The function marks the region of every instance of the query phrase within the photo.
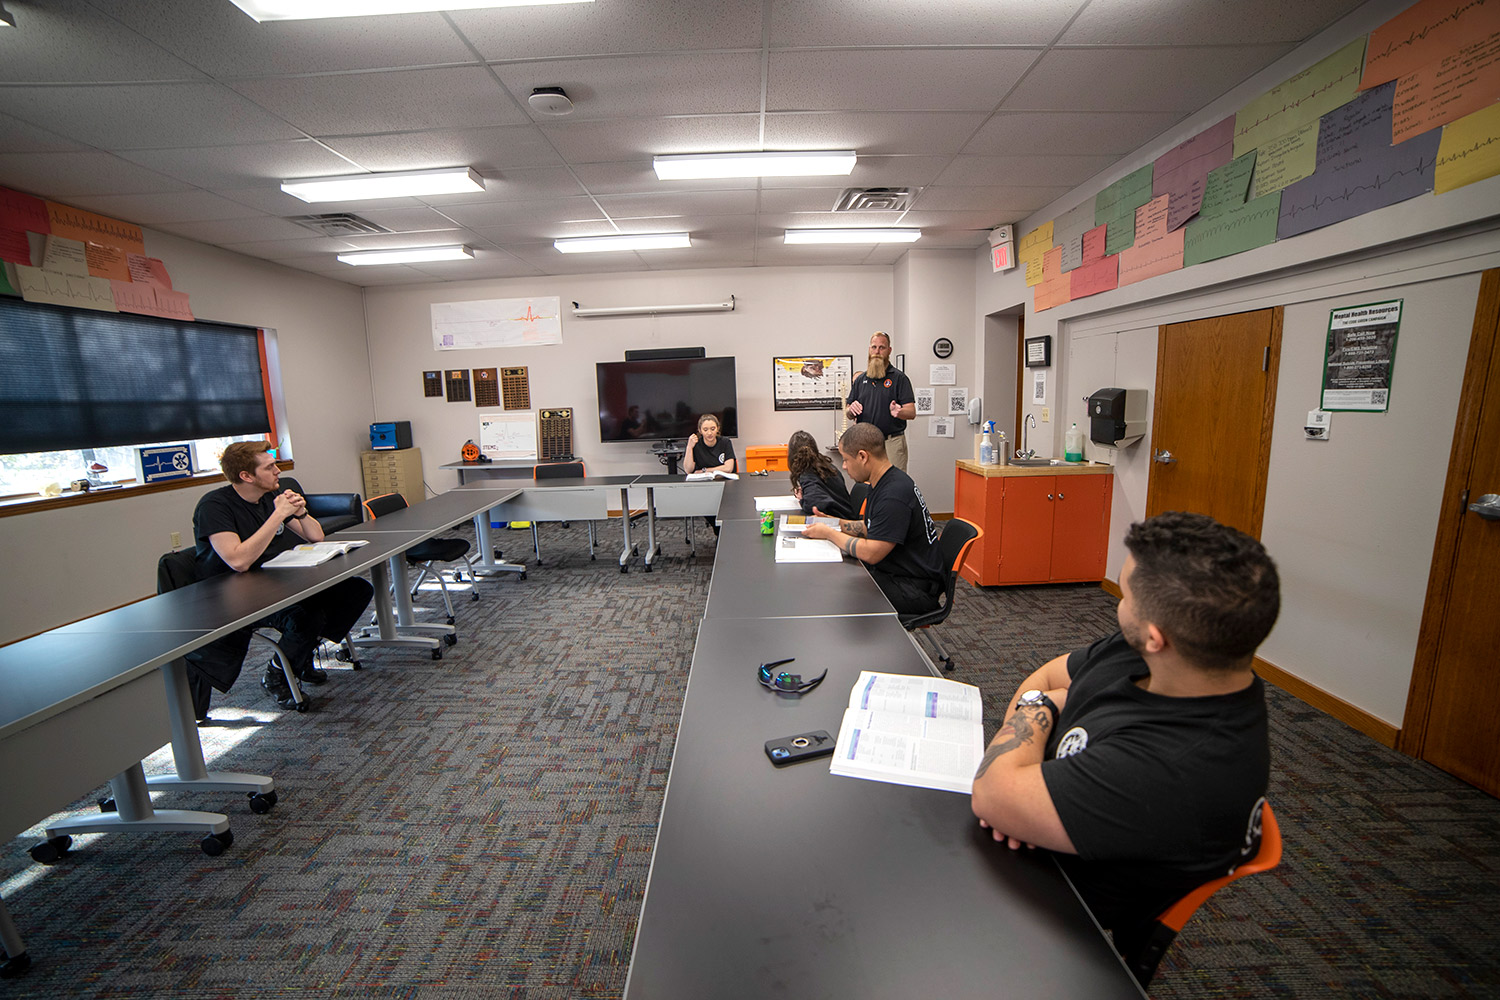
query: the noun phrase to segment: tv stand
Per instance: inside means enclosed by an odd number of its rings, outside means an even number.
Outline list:
[[[652,452],[667,469],[668,475],[678,475],[678,462],[685,454],[685,448],[681,443],[671,440],[667,440],[652,444]]]

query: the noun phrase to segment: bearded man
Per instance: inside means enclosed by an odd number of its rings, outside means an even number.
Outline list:
[[[907,423],[916,416],[915,396],[910,380],[904,373],[890,364],[891,340],[886,332],[878,331],[870,338],[866,371],[855,378],[846,402],[846,412],[855,422],[872,424],[886,437],[885,450],[890,463],[904,472],[907,468],[908,454],[906,434]]]

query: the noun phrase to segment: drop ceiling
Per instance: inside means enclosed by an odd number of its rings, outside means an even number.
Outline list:
[[[1173,126],[1360,4],[1351,0],[602,0],[587,4],[257,24],[226,0],[4,0],[19,26],[0,30],[0,184],[214,246],[360,285],[677,268],[895,263],[908,246],[784,246],[784,229],[835,226],[920,226],[920,247],[978,247],[994,225],[1019,221]],[[656,179],[650,159],[659,153],[852,148],[861,156],[851,177],[667,182]],[[308,205],[279,191],[282,178],[462,165],[475,168],[487,181],[484,193]],[[550,245],[557,237],[684,231],[693,235],[692,249],[563,256]],[[472,261],[351,268],[334,260],[339,251],[455,243],[472,246]],[[912,204],[906,212],[831,212],[850,187],[911,187]],[[329,238],[288,220],[295,215],[352,212],[392,232]],[[566,119],[534,114],[525,99],[537,86],[563,86],[576,105]]]

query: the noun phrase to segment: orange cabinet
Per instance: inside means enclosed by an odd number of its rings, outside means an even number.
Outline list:
[[[960,574],[980,586],[1095,581],[1102,579],[1105,572],[1112,491],[1112,473],[1035,474],[1046,470],[1027,470],[1023,473],[980,475],[960,467],[955,477],[955,515],[978,524],[986,534],[971,548]]]
[[[786,444],[778,446],[753,446],[745,448],[745,458],[743,472],[750,473],[760,471],[788,471],[788,452]]]

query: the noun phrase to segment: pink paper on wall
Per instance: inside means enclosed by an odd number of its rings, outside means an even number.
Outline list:
[[[1185,229],[1168,229],[1169,195],[1163,194],[1136,211],[1136,243],[1119,255],[1118,284],[1122,286],[1182,268],[1185,240]]]
[[[0,228],[0,260],[31,266],[32,262],[30,255],[29,241],[25,232],[11,229]]]
[[[1118,272],[1120,256],[1114,255],[1101,258],[1084,264],[1070,273],[1071,282],[1070,289],[1071,298],[1075,299],[1118,288]]]
[[[23,193],[0,187],[0,229],[35,232],[41,234],[51,234],[50,220],[45,201]]]
[[[1034,311],[1039,312],[1071,301],[1071,283],[1070,274],[1061,270],[1063,247],[1054,247],[1043,256],[1043,281],[1034,288]]]
[[[1169,195],[1171,199],[1167,219],[1167,230],[1178,229],[1198,212],[1208,173],[1233,159],[1234,116],[1230,116],[1160,156],[1153,165],[1153,196]]]

